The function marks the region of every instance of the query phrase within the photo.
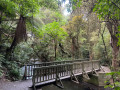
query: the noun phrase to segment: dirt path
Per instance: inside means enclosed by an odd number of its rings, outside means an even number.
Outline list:
[[[32,80],[26,80],[24,81],[17,81],[13,82],[7,81],[0,81],[0,90],[31,90],[33,89],[28,87],[32,86]]]
[[[32,80],[30,80],[18,81],[12,82],[3,80],[1,81],[0,82],[0,90],[32,90],[34,89],[30,88],[32,85]],[[110,72],[110,69],[108,67],[102,66],[102,67],[105,72]],[[98,72],[104,72],[102,70]],[[38,88],[37,88],[37,90],[42,90]]]

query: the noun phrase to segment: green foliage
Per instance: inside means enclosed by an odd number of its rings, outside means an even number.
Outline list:
[[[18,6],[11,0],[1,0],[0,3],[0,11],[4,12],[6,16],[11,17],[15,17],[16,15],[16,11],[18,10]]]
[[[34,19],[33,22],[31,16],[36,16],[40,11],[41,6],[43,9],[48,8],[54,10],[58,9],[58,7],[57,0],[1,0],[0,3],[0,52],[3,54],[0,54],[0,76],[1,76],[3,72],[3,68],[6,68],[7,70],[7,74],[10,79],[15,80],[19,79],[20,76],[19,69],[21,67],[26,63],[28,63],[30,58],[35,55],[35,53],[31,47],[32,41],[30,43],[29,41],[26,43],[21,43],[15,47],[15,48],[11,55],[5,56],[6,53],[6,52],[9,48],[10,47],[13,40],[15,29],[17,25],[17,23],[16,19],[17,19],[21,16],[26,18],[27,19],[26,22],[28,23],[25,23],[27,27],[27,30],[31,30],[27,33],[30,33],[30,31],[34,31],[35,35],[39,34],[38,35],[37,37],[41,37],[43,39],[43,32],[39,31],[41,30],[40,26],[44,25],[42,24],[40,25],[39,21],[36,26],[32,24],[36,21]],[[55,17],[59,16],[59,19],[61,19],[61,17],[59,13],[57,13],[54,11],[56,13]],[[47,50],[43,50],[43,51],[45,54]],[[47,42],[45,42],[45,46],[47,43]],[[31,37],[32,36],[28,37],[31,38]],[[40,50],[35,50],[38,51]],[[49,15],[51,15],[50,13]],[[46,41],[48,40],[46,40],[44,39]],[[54,15],[53,16],[54,18]],[[14,19],[16,20],[13,20]]]
[[[6,16],[10,17],[15,17],[19,15],[21,15],[25,17],[30,17],[36,14],[37,13],[38,13],[40,5],[42,7],[51,8],[49,9],[54,9],[58,8],[57,3],[57,1],[55,0],[50,1],[52,0],[1,0],[0,5],[0,11],[6,15],[5,17],[4,15],[4,17],[8,18]]]
[[[18,13],[23,16],[25,17],[29,17],[33,15],[31,14],[35,14],[38,10],[38,4],[37,0],[12,0],[18,5],[19,9],[18,7]]]
[[[106,84],[105,88],[109,87],[114,89],[115,90],[120,90],[120,81],[119,83],[120,79],[120,72],[118,71],[119,72],[114,72],[108,73],[105,75],[110,75],[111,76],[113,80],[113,84],[107,85]],[[109,80],[104,83],[111,82]]]
[[[72,19],[72,21],[69,21],[68,26],[67,24],[65,28],[70,36],[70,37],[74,37],[78,35],[81,35],[79,36],[81,40],[81,41],[85,41],[86,39],[83,37],[82,37],[85,33],[84,28],[85,30],[85,24],[86,24],[82,18],[82,16],[74,16]]]
[[[54,23],[50,23],[44,26],[42,31],[43,31],[44,34],[46,34],[52,38],[50,39],[58,39],[56,40],[61,41],[63,38],[64,40],[67,35],[67,31],[66,33],[62,27],[61,29],[59,22],[52,22]]]
[[[116,45],[120,46],[120,40],[119,36],[120,38],[120,33],[118,33],[116,35],[117,38],[118,36],[118,44]],[[120,31],[120,24],[118,27],[118,32]]]
[[[73,12],[71,11],[76,9],[76,7],[80,7],[81,3],[82,5],[82,0],[69,0],[69,3],[67,5],[67,11],[69,12]]]
[[[58,8],[58,4],[57,0],[40,0],[39,3],[40,6],[43,7],[49,8],[53,10],[59,9]]]
[[[3,67],[7,69],[7,78],[13,80],[17,80],[21,78],[20,75],[20,71],[19,71],[22,66],[24,66],[24,64],[28,63],[30,58],[30,55],[34,54],[33,53],[33,51],[31,47],[30,48],[31,43],[29,41],[28,44],[24,42],[19,44],[18,44],[15,49],[11,56],[9,56],[10,60],[8,59],[3,59],[1,64],[2,66]],[[2,56],[1,58],[3,58]]]
[[[19,15],[21,15],[25,17],[28,16],[26,17],[30,16],[28,17],[32,16],[32,14],[36,13],[38,9],[38,4],[37,0],[2,0],[0,3],[0,12],[1,10],[4,14],[5,12],[5,15],[10,17],[14,17],[18,14]]]
[[[1,53],[0,55],[0,77],[3,75],[2,64],[3,61],[5,60],[3,55]]]
[[[8,74],[8,78],[12,80],[19,80],[20,78],[20,77],[19,67],[16,61],[10,62],[8,60],[7,65],[7,67],[9,71]]]
[[[105,30],[103,34],[103,36],[104,38],[101,37],[101,35],[96,37],[94,35],[93,37],[96,41],[96,42],[93,48],[94,56],[95,59],[100,59],[101,60],[101,64],[104,65],[111,64],[112,54],[111,56],[112,52],[112,49],[110,45],[110,36],[109,32],[105,27]],[[101,33],[102,33],[104,28],[104,24],[101,24]],[[103,38],[104,40],[105,45],[103,44]],[[106,50],[105,52],[105,47],[106,45]],[[98,33],[97,31],[96,33]]]
[[[98,13],[99,18],[105,19],[107,17],[110,19],[114,18],[112,19],[118,19],[116,20],[120,19],[120,15],[119,17],[120,13],[119,15],[120,11],[120,8],[119,7],[120,1],[118,0],[97,0],[97,3],[96,3],[94,8],[93,11],[96,11],[97,15]]]
[[[19,66],[23,66],[25,63],[29,62],[30,56],[31,55],[33,54],[33,51],[30,45],[31,45],[31,42],[26,42],[28,43],[25,42],[23,42],[18,45],[17,46],[14,51],[13,56],[14,61],[16,61]]]

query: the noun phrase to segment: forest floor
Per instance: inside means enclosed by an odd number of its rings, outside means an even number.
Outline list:
[[[18,81],[12,82],[5,79],[1,80],[0,81],[0,90],[34,90],[31,88],[32,84],[32,80],[28,80]],[[102,68],[103,68],[105,72],[110,72],[110,69],[108,67],[102,66]],[[104,72],[102,70],[98,72]],[[40,90],[42,89],[38,89],[36,90]]]

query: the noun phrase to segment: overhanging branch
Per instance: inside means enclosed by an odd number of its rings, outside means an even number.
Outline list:
[[[120,9],[120,8],[116,3],[112,2],[116,7]]]

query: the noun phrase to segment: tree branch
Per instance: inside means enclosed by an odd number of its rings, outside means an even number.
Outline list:
[[[120,9],[120,8],[116,3],[112,2],[116,7]]]

